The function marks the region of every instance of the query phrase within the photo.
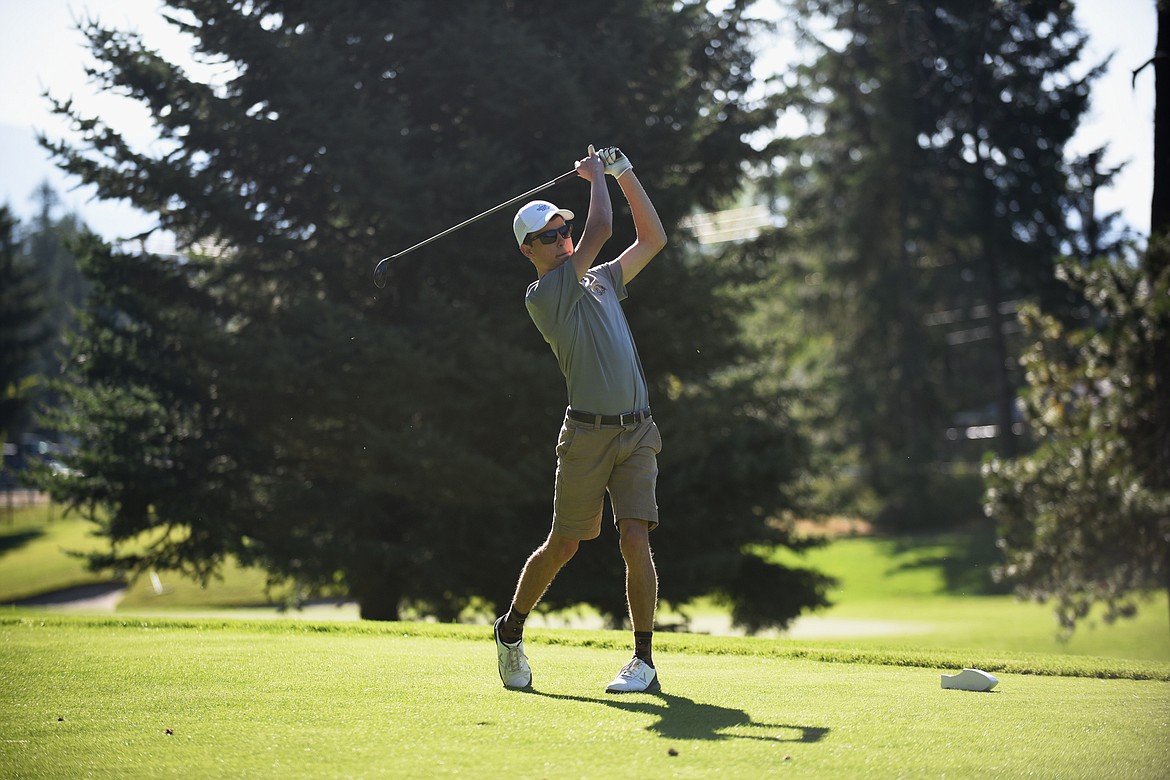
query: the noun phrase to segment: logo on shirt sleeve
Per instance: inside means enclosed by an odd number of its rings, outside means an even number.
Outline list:
[[[586,274],[581,280],[581,284],[596,297],[600,299],[608,290],[601,280],[592,274]]]

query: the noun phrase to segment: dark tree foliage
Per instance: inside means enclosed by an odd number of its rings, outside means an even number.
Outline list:
[[[35,189],[33,199],[38,209],[24,231],[23,247],[29,261],[36,269],[42,297],[48,309],[44,318],[47,334],[32,363],[33,372],[38,378],[31,406],[38,409],[56,406],[61,401],[54,389],[54,380],[62,374],[64,357],[67,353],[66,340],[76,329],[76,314],[83,303],[87,287],[78,267],[74,246],[85,227],[75,213],[56,215],[61,201],[47,181]],[[40,431],[41,435],[52,438],[56,432]],[[29,426],[35,425],[35,420],[29,419]]]
[[[1029,378],[1023,398],[1029,424],[1040,446],[1017,460],[993,459],[986,464],[985,511],[999,522],[1006,563],[998,575],[1014,583],[1019,594],[1044,602],[1053,601],[1062,630],[1069,634],[1100,603],[1105,621],[1134,614],[1139,597],[1159,587],[1170,593],[1170,381],[1170,176],[1168,134],[1170,123],[1170,3],[1158,1],[1158,39],[1152,63],[1155,69],[1154,170],[1150,241],[1137,259],[1125,253],[1092,262],[1066,261],[1061,272],[1074,293],[1094,314],[1091,327],[1073,328],[1031,309],[1023,319],[1034,342],[1021,362]],[[1144,66],[1134,71],[1135,82]]]
[[[923,18],[918,65],[923,73],[933,73],[931,112],[938,117],[933,128],[921,128],[932,168],[952,171],[944,181],[960,208],[956,215],[965,233],[958,244],[941,244],[941,250],[957,260],[957,272],[973,279],[958,299],[962,307],[986,306],[989,345],[970,367],[986,376],[992,388],[998,452],[1009,456],[1016,451],[1017,435],[1013,432],[1015,396],[1022,380],[1013,369],[1018,352],[1008,341],[1007,326],[1015,323],[1011,313],[1021,299],[1034,300],[1046,310],[1065,317],[1076,301],[1056,279],[1054,268],[1075,238],[1066,213],[1074,185],[1064,152],[1088,106],[1091,82],[1104,70],[1104,65],[1076,74],[1087,36],[1074,24],[1072,3],[1010,2],[978,9],[956,1]]]
[[[1052,603],[1063,632],[1071,633],[1099,602],[1106,622],[1134,614],[1139,596],[1155,588],[1170,591],[1170,463],[1166,458],[1166,395],[1157,387],[1157,363],[1170,340],[1170,246],[1164,238],[1151,242],[1144,262],[1099,261],[1088,268],[1069,262],[1066,273],[1070,282],[1098,312],[1097,326],[1070,330],[1032,307],[1022,316],[1034,343],[1021,360],[1029,382],[1023,397],[1028,421],[1039,446],[1018,460],[994,459],[983,467],[987,483],[986,512],[998,521],[1006,563],[997,575],[1013,583],[1021,596]]]
[[[0,206],[0,440],[4,437],[21,418],[28,406],[36,379],[34,363],[38,350],[50,335],[48,320],[49,305],[43,280],[23,250],[18,221],[6,206]]]
[[[802,0],[792,5],[813,57],[786,77],[785,100],[810,121],[810,133],[774,144],[786,162],[776,190],[792,229],[775,248],[806,281],[808,312],[831,333],[836,372],[828,372],[842,460],[860,462],[862,482],[880,499],[883,520],[928,524],[947,511],[947,479],[935,468],[939,461],[976,461],[980,454],[946,446],[945,430],[980,423],[997,425],[999,446],[1011,447],[1013,395],[1020,379],[1011,367],[1010,313],[1020,300],[1037,300],[1048,309],[1067,305],[1069,294],[1054,281],[1055,262],[1073,241],[1064,213],[1071,192],[1064,149],[1087,105],[1088,87],[1097,70],[1075,76],[1085,37],[1074,27],[1069,3],[857,2]]]
[[[758,154],[742,139],[775,118],[769,107],[748,102],[751,24],[738,3],[716,16],[696,2],[667,5],[633,0],[558,6],[521,0],[461,3],[458,13],[437,3],[172,1],[170,18],[196,39],[198,56],[232,73],[222,84],[202,84],[146,48],[135,34],[86,24],[99,84],[145,104],[168,151],[150,154],[131,148],[115,129],[57,103],[85,138],[80,146],[43,139],[67,171],[96,186],[102,198],[123,198],[153,213],[184,242],[185,258],[135,257],[90,243],[85,267],[96,288],[74,359],[73,409],[61,419],[83,443],[74,463],[82,474],[56,488],[73,505],[104,509],[113,552],[97,563],[186,569],[206,578],[228,554],[313,590],[342,588],[359,600],[366,618],[395,618],[404,604],[450,619],[478,598],[506,604],[520,564],[548,530],[556,434],[565,394],[557,365],[524,311],[522,295],[533,274],[510,240],[510,213],[498,214],[396,262],[384,292],[373,289],[369,276],[377,260],[569,169],[589,144],[618,143],[630,154],[667,224],[729,196]],[[671,249],[639,277],[628,304],[666,442],[660,487],[664,529],[654,535],[664,598],[675,601],[720,590],[749,625],[785,624],[805,607],[824,604],[824,577],[752,563],[751,545],[791,541],[766,521],[782,509],[803,449],[786,425],[782,398],[760,399],[734,369],[751,359],[737,343],[737,304],[724,293],[739,269],[695,257],[677,232]],[[556,587],[553,604],[586,600],[615,618],[625,611],[617,546],[590,545]],[[565,184],[547,196],[584,215],[588,188]],[[619,211],[612,251],[629,243],[632,227]],[[120,545],[145,533],[158,542],[129,554]]]

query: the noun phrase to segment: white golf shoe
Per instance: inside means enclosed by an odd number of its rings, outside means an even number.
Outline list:
[[[513,689],[521,689],[530,687],[532,682],[531,670],[523,646],[523,639],[513,644],[506,644],[501,639],[499,631],[504,618],[500,616],[494,624],[494,636],[497,649],[499,673],[504,686]]]
[[[942,674],[941,679],[941,688],[980,692],[989,692],[998,684],[998,679],[992,675],[982,670],[971,668],[964,668],[960,674]]]
[[[606,693],[626,693],[645,692],[652,693],[660,691],[660,687],[655,668],[648,665],[635,656],[631,661],[626,664],[606,689]]]

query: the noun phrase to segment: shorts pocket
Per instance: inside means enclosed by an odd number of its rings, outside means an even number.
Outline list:
[[[663,443],[661,435],[656,423],[651,420],[647,434],[643,440],[643,444],[650,447],[656,454],[660,454],[662,449]]]
[[[564,460],[567,456],[576,437],[577,429],[575,426],[565,425],[561,429],[556,447],[556,455],[559,460]]]

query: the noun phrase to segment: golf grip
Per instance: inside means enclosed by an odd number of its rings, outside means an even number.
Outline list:
[[[577,171],[574,169],[507,201],[497,205],[446,230],[397,253],[380,260],[374,271],[374,284],[380,288],[384,286],[388,263],[413,251],[429,244],[500,210],[515,204],[553,186],[577,177]]]

